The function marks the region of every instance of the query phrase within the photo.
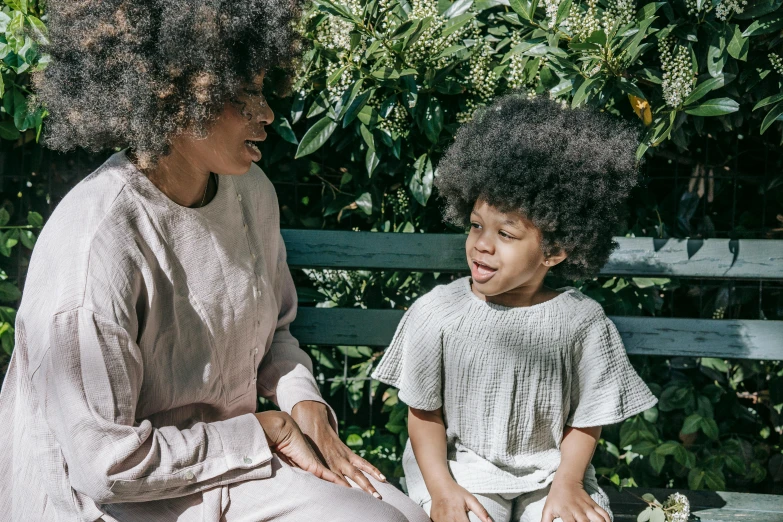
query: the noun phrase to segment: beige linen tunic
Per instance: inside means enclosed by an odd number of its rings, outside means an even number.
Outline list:
[[[296,312],[296,296],[279,230],[278,203],[271,183],[255,164],[244,176],[220,176],[216,197],[202,209],[183,208],[166,197],[119,152],[72,190],[60,203],[42,232],[33,254],[16,323],[16,346],[0,397],[0,449],[0,512],[4,521],[95,520],[104,516],[103,504],[139,502],[203,493],[204,520],[217,520],[228,502],[226,485],[270,476],[272,456],[261,427],[254,417],[258,394],[273,399],[288,413],[299,400],[323,401],[311,372],[311,362],[288,331]]]
[[[442,407],[446,427],[448,464],[456,481],[472,493],[516,495],[543,489],[552,482],[560,461],[560,446],[566,426],[589,427],[613,424],[652,407],[657,401],[630,364],[618,332],[598,303],[571,287],[549,301],[529,307],[506,307],[481,301],[471,290],[468,276],[437,288],[418,299],[404,315],[392,342],[372,377],[399,388],[399,398],[413,408],[431,411]],[[422,505],[431,500],[409,443],[402,458],[410,497]],[[587,492],[600,492],[591,467],[584,478]]]

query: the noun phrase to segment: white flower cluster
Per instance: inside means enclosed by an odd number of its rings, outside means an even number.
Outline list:
[[[410,197],[405,189],[399,188],[394,194],[387,194],[387,199],[392,210],[395,215],[405,215],[409,209],[410,203]]]
[[[745,8],[747,5],[747,0],[722,0],[715,8],[715,14],[718,19],[725,22],[732,14],[739,14],[743,13]]]
[[[663,74],[662,88],[665,101],[670,107],[678,107],[691,92],[693,88],[694,76],[692,69],[690,53],[687,47],[679,44],[672,44],[671,38],[664,38],[659,43],[659,49]]]
[[[408,19],[421,20],[431,16],[433,21],[429,26],[420,36],[417,41],[406,50],[410,63],[422,62],[440,54],[444,49],[457,44],[467,31],[471,29],[471,24],[467,24],[458,30],[444,37],[439,34],[448,20],[438,14],[438,5],[436,0],[412,0],[411,5],[411,12]],[[445,57],[437,60],[436,67],[441,68],[448,64],[449,58]]]
[[[335,50],[340,62],[330,62],[325,66],[327,78],[345,65],[349,65],[353,61],[357,61],[360,55],[364,50],[364,44],[356,51],[355,60],[351,55],[351,39],[350,34],[354,25],[335,16],[330,16],[318,26],[315,37],[325,48]],[[328,87],[329,94],[333,97],[339,97],[351,83],[353,78],[353,69],[349,66],[334,85]],[[342,4],[354,14],[362,14],[362,8],[359,0],[348,0]]]
[[[545,5],[547,22],[550,29],[554,28],[556,22],[558,9],[562,0],[545,0]]]
[[[386,131],[390,134],[399,136],[405,134],[409,127],[408,120],[408,113],[400,103],[396,102],[386,119],[381,119],[378,124],[378,127]]]
[[[731,15],[743,13],[748,4],[747,0],[721,0],[717,3],[708,1],[704,1],[700,7],[697,0],[685,0],[685,4],[689,15],[705,13],[714,8],[716,18],[722,21],[726,21]]]
[[[635,20],[635,6],[636,2],[632,0],[610,0],[604,13],[603,22],[603,27],[607,30],[617,23],[618,28],[631,23]]]
[[[507,81],[509,89],[516,90],[521,88],[524,84],[524,70],[526,62],[525,58],[517,53],[510,60],[506,72]],[[510,47],[512,49],[522,41],[517,31],[512,32]]]
[[[773,52],[769,53],[768,57],[773,68],[778,74],[783,76],[783,58],[778,54]]]
[[[684,495],[680,493],[674,493],[668,497],[666,501],[663,504],[663,508],[667,516],[667,522],[687,522],[690,515],[690,506],[688,498]]]
[[[473,99],[466,100],[466,111],[457,113],[456,118],[458,122],[463,123],[470,121],[476,109],[492,100],[500,79],[491,67],[491,62],[494,51],[488,42],[478,35],[476,40],[479,47],[471,56],[469,63],[470,72],[465,80],[468,93],[473,95]]]
[[[586,4],[586,10],[584,11],[574,6],[571,10],[566,24],[576,38],[580,39],[584,39],[588,37],[595,31],[601,29],[602,23],[599,17],[597,9],[597,0],[587,0]]]

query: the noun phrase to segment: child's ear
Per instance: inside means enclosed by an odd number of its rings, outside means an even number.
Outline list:
[[[550,255],[545,258],[544,265],[551,268],[557,265],[563,261],[568,257],[566,252],[561,250],[560,252]]]

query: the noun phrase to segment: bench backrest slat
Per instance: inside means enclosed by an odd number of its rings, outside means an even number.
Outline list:
[[[612,317],[622,337],[628,353],[645,355],[732,358],[758,360],[783,360],[783,321],[686,319],[641,317]],[[397,310],[377,310],[330,308],[302,308],[298,312],[298,316],[291,328],[293,334],[301,344],[328,345],[355,345],[384,347],[389,344],[404,312]]]
[[[287,247],[289,266],[295,268],[380,269],[447,272],[467,272],[464,250],[465,237],[460,234],[419,234],[308,230],[282,230]],[[643,277],[677,277],[770,280],[783,279],[783,240],[729,240],[723,239],[689,240],[616,237],[619,246],[601,272],[604,275],[621,275]]]

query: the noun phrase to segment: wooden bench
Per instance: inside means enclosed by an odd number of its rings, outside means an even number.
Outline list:
[[[439,272],[467,272],[464,250],[464,236],[457,234],[416,234],[297,230],[283,230],[288,253],[288,263],[291,268],[313,268]],[[783,280],[783,240],[689,240],[641,238],[616,238],[620,246],[602,270],[602,275],[617,276],[699,278],[748,280]],[[653,317],[613,317],[629,354],[665,356],[707,357],[762,360],[783,360],[783,321],[688,319]],[[403,312],[398,310],[378,310],[302,307],[291,329],[302,345],[382,346],[389,344]],[[760,522],[783,522],[783,496],[740,493],[679,490],[690,498],[693,514],[706,522],[745,521]],[[625,488],[622,492],[607,487],[617,522],[633,521],[646,504],[639,497],[649,491],[662,501],[675,490]]]

